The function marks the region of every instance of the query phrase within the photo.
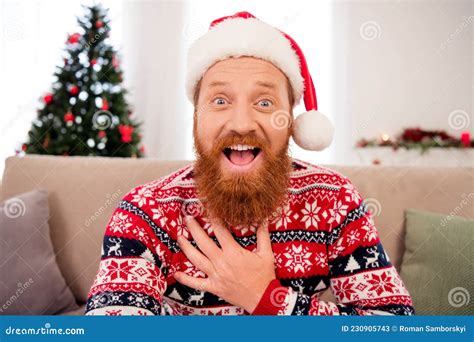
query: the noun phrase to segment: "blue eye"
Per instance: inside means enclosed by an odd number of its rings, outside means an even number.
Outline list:
[[[272,105],[272,102],[268,100],[262,100],[258,102],[258,105],[264,107],[268,107]]]
[[[213,103],[219,105],[223,105],[227,103],[225,99],[221,98],[218,98],[214,99]]]

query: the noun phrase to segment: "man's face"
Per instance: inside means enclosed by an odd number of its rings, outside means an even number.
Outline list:
[[[228,59],[217,63],[207,70],[201,81],[198,101],[196,105],[195,134],[204,153],[210,153],[215,146],[216,142],[230,136],[255,137],[247,142],[264,144],[268,151],[276,155],[288,144],[289,131],[287,127],[279,127],[272,122],[272,113],[282,116],[287,115],[286,120],[291,120],[290,114],[291,110],[287,78],[281,71],[269,62],[250,57]],[[263,165],[264,153],[262,146],[246,146],[239,152],[236,146],[228,145],[223,149],[218,161],[221,169],[226,175],[237,175],[258,170]],[[237,138],[236,143],[245,142]],[[250,147],[256,148],[244,150]]]
[[[278,122],[278,115],[288,122],[291,118],[290,89],[285,75],[269,62],[249,57],[227,59],[217,63],[207,70],[200,83],[194,121],[194,136],[197,158],[195,169],[198,192],[207,201],[205,206],[218,216],[234,226],[260,222],[281,204],[286,194],[291,163],[288,154],[288,142],[291,131],[290,125],[282,125]]]

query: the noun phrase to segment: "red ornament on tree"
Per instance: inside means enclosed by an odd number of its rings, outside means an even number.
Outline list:
[[[462,132],[461,135],[461,142],[464,147],[469,147],[471,143],[470,137],[470,133],[468,132]]]
[[[98,137],[101,139],[105,138],[107,136],[106,132],[101,130],[101,131],[98,132]]]
[[[43,99],[44,103],[47,105],[53,102],[53,95],[49,93],[45,95]]]
[[[76,96],[79,92],[79,88],[75,85],[72,85],[69,90],[69,92],[72,96]]]
[[[68,43],[73,44],[74,44],[78,43],[81,37],[82,36],[78,33],[73,33],[75,34],[69,35],[68,39]]]
[[[93,66],[97,63],[97,61],[95,58],[90,61],[90,65]]]
[[[104,110],[108,110],[109,108],[109,104],[106,98],[104,97],[102,100],[102,105],[101,109]]]
[[[121,141],[125,143],[128,143],[132,141],[132,136],[133,130],[134,130],[132,126],[126,125],[119,125],[119,131],[121,135]]]
[[[46,136],[42,144],[42,147],[45,149],[47,149],[49,145],[50,139],[49,135],[47,136]]]
[[[112,58],[112,64],[114,68],[118,68],[120,64],[119,59],[117,58],[115,54],[114,54]]]
[[[102,28],[104,25],[103,21],[99,20],[97,22],[96,20],[95,27],[98,28]]]
[[[72,122],[74,121],[75,117],[71,111],[68,111],[64,116],[64,121],[67,123]]]

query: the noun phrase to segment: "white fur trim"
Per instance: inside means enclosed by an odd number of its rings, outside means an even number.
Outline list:
[[[233,18],[224,21],[216,25],[200,38],[193,43],[188,52],[186,79],[186,91],[188,98],[192,103],[195,87],[209,67],[217,62],[231,57],[250,56],[263,59],[270,62],[280,69],[288,78],[293,88],[295,103],[298,104],[304,91],[304,80],[301,75],[299,58],[293,49],[289,40],[285,38],[279,30],[255,18],[244,19],[240,18]]]
[[[320,112],[312,110],[297,116],[293,123],[293,139],[299,146],[307,150],[316,151],[321,151],[330,146],[334,137],[334,127],[328,117]]]

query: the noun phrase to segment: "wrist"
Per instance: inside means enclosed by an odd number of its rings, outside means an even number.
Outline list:
[[[288,288],[281,285],[280,281],[277,279],[273,279],[267,286],[260,299],[255,307],[252,311],[248,311],[253,315],[277,315],[282,308],[288,294]]]

